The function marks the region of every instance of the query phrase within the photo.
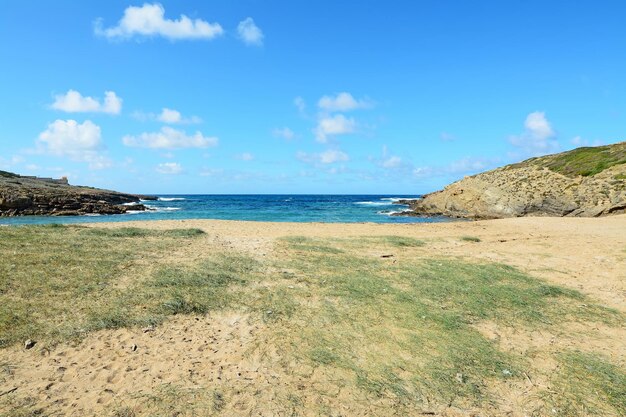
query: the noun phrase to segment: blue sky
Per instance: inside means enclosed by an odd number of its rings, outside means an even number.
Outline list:
[[[619,142],[626,137],[626,5],[623,1],[393,1],[163,1],[159,3],[120,1],[4,1],[0,8],[0,169],[31,175],[69,177],[71,183],[142,193],[369,193],[410,194],[430,192],[466,175],[529,157],[589,145]]]

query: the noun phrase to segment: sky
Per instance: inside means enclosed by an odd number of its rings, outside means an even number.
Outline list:
[[[0,170],[46,177],[68,176],[70,183],[137,193],[184,194],[250,193],[373,194],[419,194],[433,191],[465,176],[534,156],[626,140],[626,1],[445,1],[227,0],[140,2],[127,0],[71,1],[0,0]]]

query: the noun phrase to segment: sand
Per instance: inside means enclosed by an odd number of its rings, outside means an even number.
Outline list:
[[[236,399],[222,415],[286,415],[276,411],[285,409],[286,397],[281,397],[279,388],[297,390],[304,374],[308,384],[319,384],[318,391],[323,389],[323,380],[333,376],[317,374],[315,370],[302,370],[300,376],[283,374],[278,366],[279,352],[260,357],[256,348],[263,340],[264,324],[258,319],[236,312],[222,312],[204,317],[176,317],[153,329],[126,329],[96,332],[75,346],[60,345],[50,349],[25,349],[19,345],[0,351],[0,363],[10,368],[11,376],[0,388],[0,395],[19,394],[21,398],[29,397],[50,415],[111,415],[111,410],[127,407],[131,409],[169,386],[184,383],[185,389],[193,391],[204,385],[225,386],[239,393]],[[501,262],[515,266],[548,282],[577,289],[601,304],[626,312],[626,215],[599,218],[521,218],[485,221],[426,224],[345,224],[279,223],[199,220],[91,224],[90,227],[202,228],[208,236],[176,250],[175,261],[192,261],[216,246],[246,251],[256,257],[281,257],[274,245],[275,239],[286,236],[333,237],[396,235],[428,240],[428,247],[433,256],[452,256],[471,261]],[[501,348],[525,354],[532,349],[559,349],[579,343],[568,339],[556,340],[554,335],[511,331],[484,323],[477,329],[492,340],[503,340]],[[596,328],[595,346],[622,364],[626,364],[626,333],[622,330]],[[379,410],[366,399],[350,398],[355,404],[340,401],[334,404],[336,415],[384,415],[384,403]],[[519,399],[512,397],[509,404],[503,405],[503,415],[523,415],[515,405]],[[541,389],[544,381],[530,381],[515,394]],[[478,243],[460,241],[460,235],[480,238]],[[332,396],[341,400],[343,392],[335,392]],[[547,355],[537,355],[536,360],[546,360]],[[453,410],[440,415],[458,415]],[[267,407],[268,403],[277,405],[275,410]]]
[[[91,224],[92,227],[138,227],[163,229],[180,228],[200,228],[210,236],[203,244],[248,251],[256,256],[280,255],[272,252],[272,243],[278,238],[286,236],[331,237],[345,237],[397,235],[432,240],[429,244],[434,256],[458,256],[464,258],[506,263],[553,283],[574,288],[599,300],[606,305],[626,312],[626,215],[597,218],[567,218],[533,217],[467,222],[408,224],[340,223],[336,224],[320,223],[292,223],[203,220],[153,221]],[[473,236],[482,240],[477,244],[459,241],[459,236]],[[202,256],[194,245],[186,255],[191,259]]]

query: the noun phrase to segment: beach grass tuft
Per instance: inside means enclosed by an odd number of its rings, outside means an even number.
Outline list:
[[[400,236],[387,236],[383,238],[389,245],[396,247],[421,247],[427,244],[423,241],[415,238]]]
[[[470,242],[476,243],[481,242],[481,239],[477,237],[473,236],[462,236],[460,239],[461,241]]]
[[[616,415],[626,415],[626,372],[601,354],[569,350],[561,353],[557,357],[560,366],[552,379],[553,387],[551,391],[546,392],[547,402],[559,415],[578,416],[593,416]]]

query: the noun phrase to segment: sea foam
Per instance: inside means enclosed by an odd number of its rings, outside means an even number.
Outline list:
[[[179,197],[160,197],[159,196],[158,201],[169,202],[174,201],[178,201],[185,200],[185,198]]]

